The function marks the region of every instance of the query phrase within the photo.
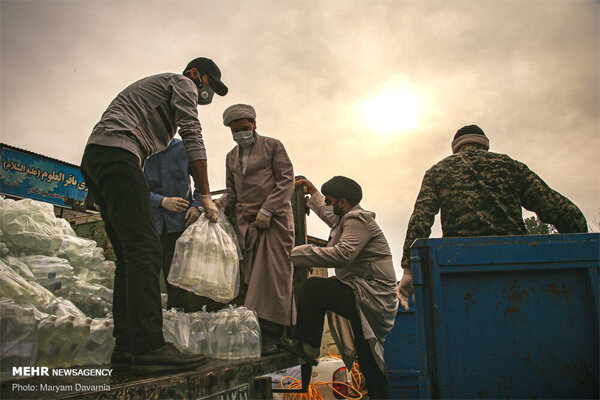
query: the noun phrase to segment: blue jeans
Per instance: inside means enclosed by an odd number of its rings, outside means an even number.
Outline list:
[[[86,147],[81,164],[81,170],[90,194],[99,206],[106,231],[117,256],[114,286],[113,303],[114,334],[117,346],[129,349],[136,355],[165,345],[162,331],[162,312],[159,279],[162,255],[160,238],[157,233],[149,199],[148,185],[137,156],[130,152],[119,148],[91,144]]]

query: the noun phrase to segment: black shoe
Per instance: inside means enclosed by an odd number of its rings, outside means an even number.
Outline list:
[[[279,345],[275,343],[272,343],[268,344],[263,344],[261,351],[261,356],[268,356],[278,354],[282,352],[283,348]]]
[[[184,371],[194,369],[204,364],[208,361],[206,356],[202,354],[198,355],[193,355],[185,354],[176,349],[174,345],[170,343],[165,343],[167,345],[142,354],[137,354],[133,355],[132,372],[141,374],[148,373],[156,373]]]
[[[281,338],[281,342],[284,348],[293,354],[298,356],[308,363],[314,366],[318,365],[318,361],[316,359],[319,355],[319,350],[305,344],[299,340],[292,339],[288,338]]]
[[[133,356],[130,350],[126,348],[118,346],[115,346],[111,355],[110,363],[112,369],[119,371],[120,370],[127,370],[131,369],[132,357]]]

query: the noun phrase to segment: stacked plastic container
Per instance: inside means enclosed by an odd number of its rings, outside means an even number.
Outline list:
[[[195,354],[205,354],[216,359],[240,359],[260,357],[261,349],[261,338],[260,329],[256,313],[244,307],[235,308],[231,306],[216,313],[199,312],[187,314],[173,309],[169,311],[163,311],[163,334],[166,341],[174,344],[180,351]]]
[[[112,290],[115,266],[112,262],[105,260],[102,249],[96,246],[96,242],[77,237],[67,221],[55,217],[52,205],[27,199],[16,201],[0,198],[0,327],[2,342],[0,349],[0,373],[10,375],[12,366],[29,366],[68,367],[78,365],[99,365],[107,363],[114,346],[112,319],[109,312],[112,308]]]

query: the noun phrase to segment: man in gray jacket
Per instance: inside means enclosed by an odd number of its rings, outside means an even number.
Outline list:
[[[206,152],[198,119],[197,104],[209,104],[215,92],[223,97],[228,90],[221,80],[221,71],[211,59],[197,58],[190,62],[181,74],[165,73],[143,78],[124,89],[111,103],[94,128],[83,154],[81,168],[89,193],[99,206],[106,231],[117,256],[114,287],[113,308],[115,347],[111,359],[114,368],[125,368],[131,366],[134,372],[165,372],[191,369],[204,361],[204,357],[195,357],[182,354],[171,345],[166,345],[162,332],[162,315],[159,279],[161,268],[161,243],[155,226],[150,203],[150,194],[142,166],[149,156],[166,148],[177,131],[183,140],[183,144],[206,217],[216,222],[219,213],[211,199],[207,174]]]
[[[390,248],[384,235],[375,220],[375,213],[363,209],[359,204],[362,197],[362,190],[358,183],[348,177],[336,176],[323,185],[320,194],[308,180],[300,179],[297,184],[304,184],[310,196],[308,205],[331,229],[330,241],[326,247],[310,245],[297,246],[290,252],[294,266],[319,266],[335,268],[335,277],[327,278],[314,277],[307,280],[302,288],[298,308],[298,329],[301,341],[285,338],[281,341],[287,349],[309,361],[315,360],[319,354],[324,317],[327,312],[332,335],[346,365],[350,369],[357,355],[365,378],[370,398],[377,399],[389,398],[387,378],[383,356],[383,340],[393,327],[398,305],[396,297],[396,280]]]

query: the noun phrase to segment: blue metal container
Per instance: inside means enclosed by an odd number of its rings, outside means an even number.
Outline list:
[[[436,239],[418,240],[411,249],[411,263],[415,288],[417,328],[420,343],[424,343],[427,355],[421,358],[420,371],[430,379],[428,386],[422,388],[420,397],[452,398],[599,398],[599,294],[600,234],[556,235]]]
[[[420,382],[424,377],[420,370],[420,354],[423,350],[420,344],[417,329],[417,323],[415,309],[413,304],[409,304],[409,310],[404,310],[401,306],[398,312],[393,329],[387,337],[384,343],[384,355],[387,371],[391,399],[412,399],[419,398],[420,390]]]

